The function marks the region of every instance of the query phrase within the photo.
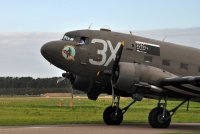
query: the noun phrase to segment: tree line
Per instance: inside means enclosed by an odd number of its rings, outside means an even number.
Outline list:
[[[46,78],[39,78],[35,79],[31,77],[0,77],[0,95],[38,95],[48,93],[64,93],[71,92],[71,87],[70,83],[65,81],[58,84],[56,83],[58,79],[58,77]],[[76,91],[74,92],[76,93],[80,93],[82,92]]]

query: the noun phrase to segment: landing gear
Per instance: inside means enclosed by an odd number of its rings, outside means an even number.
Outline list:
[[[121,109],[116,107],[117,106],[111,107],[113,106],[110,106],[106,108],[103,114],[103,118],[105,123],[108,125],[120,125],[123,120],[123,114]]]
[[[113,93],[112,106],[107,107],[104,112],[103,115],[104,122],[108,125],[120,125],[123,120],[123,115],[122,111],[119,107],[120,96],[115,96]]]
[[[166,107],[167,107],[167,97],[164,98],[164,103],[160,103],[160,101],[159,99],[158,106],[156,108],[152,109],[150,113],[149,114],[148,121],[149,119],[149,124],[154,128],[166,128],[170,125],[171,121],[171,118],[181,105],[182,106],[185,102],[189,99],[187,99],[182,102],[176,107],[173,109],[169,111],[168,111]]]
[[[149,115],[149,124],[154,128],[166,128],[170,125],[171,119],[170,114],[168,110],[164,111],[166,112],[166,116],[164,119],[163,116],[163,110],[165,110],[161,107],[157,107],[153,109],[152,109]],[[167,116],[169,118],[166,118]]]
[[[119,108],[119,106],[120,96],[115,97],[114,95],[113,101],[111,106],[107,107],[104,111],[103,115],[103,119],[105,123],[105,124],[110,125],[119,125],[121,124],[123,120],[123,116],[126,112],[130,106],[136,102],[136,100],[135,100],[132,102],[127,106],[122,109]],[[117,101],[115,101],[116,99],[114,98],[117,98]]]

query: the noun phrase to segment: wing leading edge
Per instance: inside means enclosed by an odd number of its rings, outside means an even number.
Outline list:
[[[191,96],[200,97],[200,76],[188,76],[184,77],[180,77],[166,78],[159,80],[158,85],[160,87],[164,89],[164,90],[168,90],[176,92],[182,94]]]

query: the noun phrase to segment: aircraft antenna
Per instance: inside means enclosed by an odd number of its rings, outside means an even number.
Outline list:
[[[93,23],[91,23],[88,28],[89,31]]]
[[[131,30],[130,32],[129,30],[131,36],[132,35],[133,35]]]
[[[168,37],[167,36],[163,36],[165,37],[161,40],[164,42],[166,41],[164,40]]]

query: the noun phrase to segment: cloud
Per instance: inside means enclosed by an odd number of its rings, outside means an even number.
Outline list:
[[[199,39],[200,33],[200,28],[190,28],[186,29],[168,29],[158,30],[140,31],[136,31],[134,34],[150,38],[159,40],[163,40],[167,42],[170,42],[187,46],[193,47],[200,48],[200,37]]]
[[[57,76],[61,75],[61,70],[51,65],[41,56],[40,51],[41,46],[47,42],[53,40],[57,40],[61,39],[64,33],[0,33],[0,57],[1,55],[0,61],[1,65],[0,74],[2,76],[31,76],[36,78],[39,77],[48,77]]]
[[[49,77],[60,76],[63,71],[51,65],[41,56],[40,51],[41,46],[47,42],[54,40],[60,40],[65,33],[0,33],[0,65],[1,63],[0,70],[0,76],[19,76],[17,77],[26,76],[31,76],[36,78],[39,77]],[[161,40],[165,39],[165,41],[170,42],[186,45],[188,46],[200,48],[200,37],[199,39],[200,32],[200,28],[191,28],[189,29],[169,29],[159,30],[141,31],[137,31],[133,32],[133,34],[151,38]]]

